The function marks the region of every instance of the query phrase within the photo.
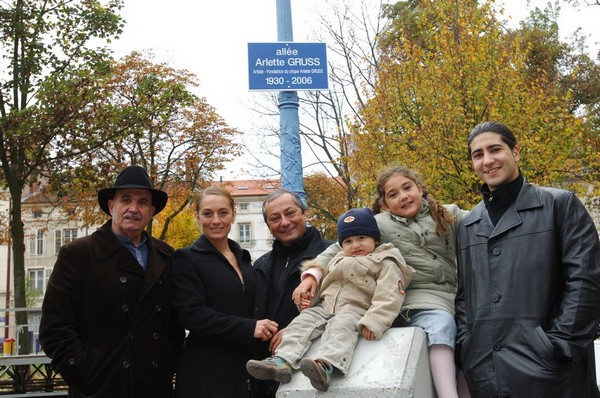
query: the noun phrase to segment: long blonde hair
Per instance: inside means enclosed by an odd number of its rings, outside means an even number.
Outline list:
[[[453,215],[437,201],[429,197],[427,188],[423,183],[417,172],[404,166],[392,166],[383,171],[378,177],[376,187],[376,197],[373,202],[372,207],[374,214],[379,214],[384,206],[385,197],[384,186],[389,180],[396,175],[401,175],[411,180],[423,190],[423,198],[428,202],[430,214],[436,223],[436,233],[440,236],[446,236],[450,233],[451,225],[457,221]]]

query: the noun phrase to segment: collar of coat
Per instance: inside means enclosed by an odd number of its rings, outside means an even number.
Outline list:
[[[492,191],[490,191],[488,184],[483,184],[482,189],[483,202],[495,226],[498,221],[515,200],[518,196],[518,194],[523,185],[524,177],[520,173],[516,179]]]
[[[302,262],[301,271],[302,272],[312,268],[318,268],[323,275],[326,274],[329,266],[341,259],[347,258],[351,258],[357,261],[382,262],[386,259],[389,259],[397,264],[401,269],[405,277],[410,279],[404,283],[408,283],[415,271],[410,265],[407,265],[400,251],[390,242],[377,245],[374,251],[364,256],[351,257],[345,255],[343,250],[339,251],[330,261],[327,265],[319,263],[313,259]]]
[[[524,179],[523,185],[513,204],[506,211],[502,218],[495,227],[492,223],[487,212],[485,205],[482,201],[476,205],[470,213],[464,218],[463,223],[466,227],[476,223],[481,223],[477,233],[478,235],[492,237],[500,234],[522,223],[521,217],[518,215],[519,211],[535,208],[542,207],[541,188],[528,183]]]
[[[191,249],[194,251],[205,252],[209,252],[217,254],[223,256],[204,235],[201,235],[192,245]],[[231,250],[240,261],[240,259],[246,262],[251,262],[251,257],[249,252],[241,247],[238,243],[233,240],[228,238],[228,244]]]
[[[290,252],[285,253],[276,249],[283,247],[277,240],[273,243],[273,249],[257,259],[254,264],[254,268],[258,271],[264,274],[268,274],[276,256],[281,255],[293,257],[294,264],[301,261],[314,258],[335,242],[323,238],[318,230],[313,227],[308,227],[307,231],[303,237],[307,239],[304,250],[293,251],[294,255],[290,255]],[[304,244],[297,242],[299,246],[292,245],[297,249]]]
[[[109,220],[89,237],[93,243],[95,257],[99,260],[104,260],[117,255],[119,251],[124,251],[131,256],[132,262],[137,266],[132,268],[142,273],[143,269],[138,265],[137,260],[133,257],[129,251],[118,239],[113,233],[111,227],[111,220]],[[148,265],[145,274],[145,278],[150,281],[158,280],[160,276],[169,263],[174,250],[166,243],[157,239],[148,236],[147,242],[148,246]]]
[[[279,240],[275,240],[273,244],[273,251],[280,253],[288,257],[291,257],[303,252],[307,249],[310,243],[315,239],[320,238],[319,231],[315,228],[307,227],[305,232],[303,236],[299,238],[290,246],[284,246]]]

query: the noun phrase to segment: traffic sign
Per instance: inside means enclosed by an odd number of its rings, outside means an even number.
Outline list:
[[[328,90],[328,78],[326,52],[326,43],[273,42],[275,43],[248,43],[249,75],[249,90],[282,91],[319,90]]]

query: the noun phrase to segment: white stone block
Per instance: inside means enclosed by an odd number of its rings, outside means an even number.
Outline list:
[[[361,337],[358,343],[347,376],[333,375],[327,392],[321,392],[312,387],[309,380],[299,370],[294,371],[291,383],[280,385],[277,395],[278,398],[325,397],[361,398],[366,397],[434,398],[435,394],[429,366],[428,351],[426,335],[421,328],[410,327],[405,328],[392,328],[385,332],[381,340],[377,341],[367,341]],[[305,357],[314,358],[320,340],[316,339]]]
[[[594,342],[595,354],[595,359],[596,375],[597,383],[600,387],[600,339],[596,339]]]

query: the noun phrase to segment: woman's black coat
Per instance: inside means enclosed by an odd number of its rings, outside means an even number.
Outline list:
[[[248,377],[245,366],[251,355],[256,320],[252,318],[256,286],[249,253],[241,248],[236,242],[229,240],[229,246],[235,254],[243,274],[243,283],[227,259],[202,235],[193,245],[176,251],[173,260],[173,276],[174,304],[182,324],[189,332],[177,370],[175,396],[181,398],[201,397],[222,398],[241,398],[249,396]]]

